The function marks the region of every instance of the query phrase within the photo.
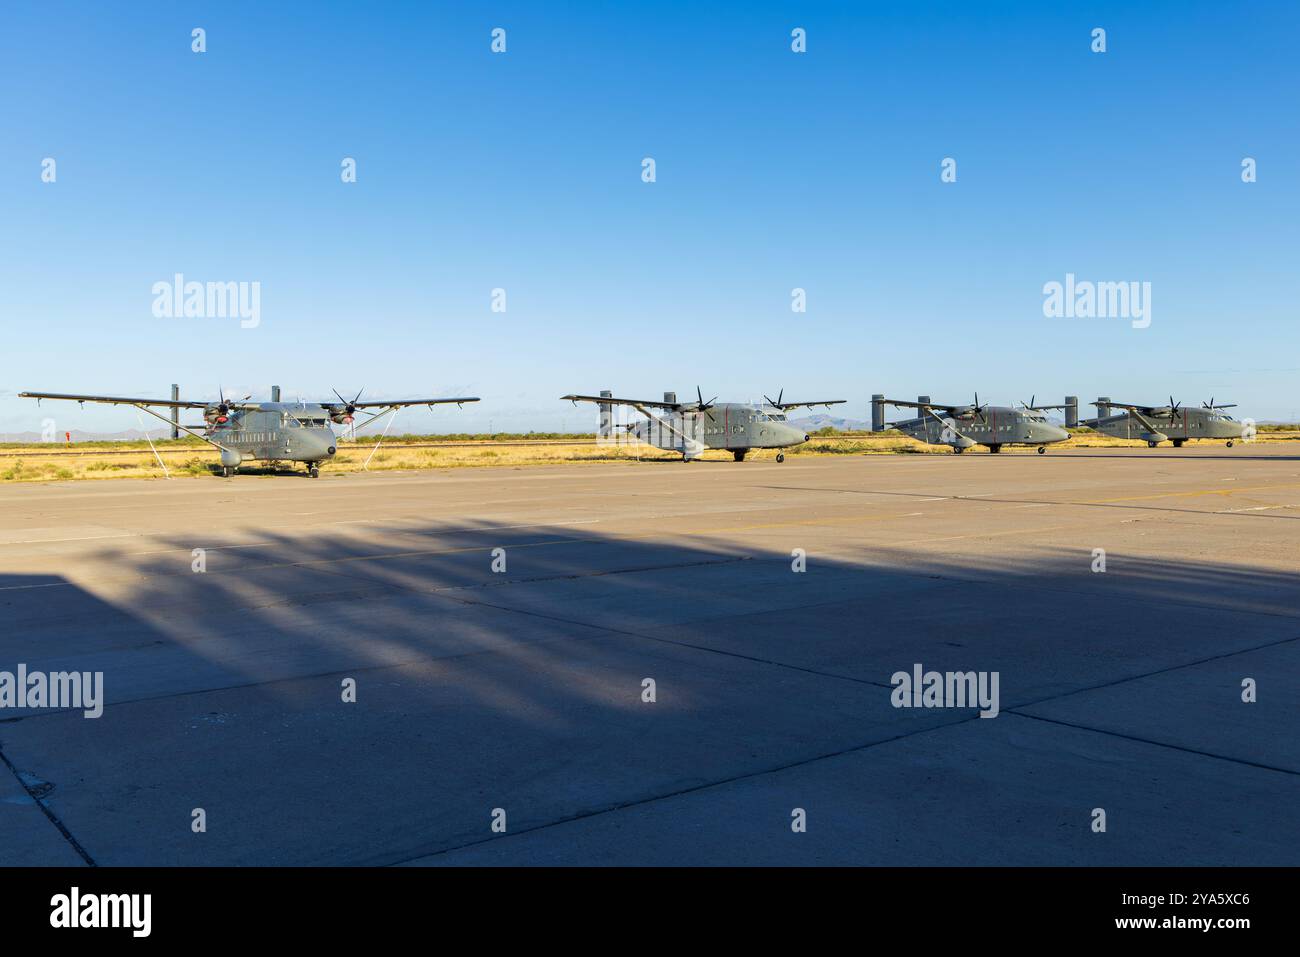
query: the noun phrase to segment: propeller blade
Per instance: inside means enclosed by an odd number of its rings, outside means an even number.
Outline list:
[[[355,403],[359,400],[362,391],[358,391],[357,395],[351,400],[347,400],[335,389],[330,390],[334,393],[344,407],[347,414],[350,415],[356,411],[356,407]]]

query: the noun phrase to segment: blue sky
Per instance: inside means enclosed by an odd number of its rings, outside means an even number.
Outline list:
[[[190,396],[269,391],[317,398],[365,386],[369,395],[480,394],[479,407],[404,414],[398,426],[434,430],[588,428],[595,412],[556,401],[563,392],[601,389],[651,398],[668,389],[743,400],[784,387],[787,397],[848,398],[845,416],[866,418],[871,393],[994,401],[1106,394],[1132,401],[1235,401],[1254,418],[1300,420],[1300,326],[1294,285],[1300,227],[1300,72],[1294,52],[1300,18],[1294,3],[883,4],[607,4],[257,3],[9,4],[0,9],[0,323],[0,432],[35,430],[51,409],[13,397],[23,389],[165,395],[174,381]],[[1152,283],[1152,324],[1044,318],[1042,285],[1065,278]],[[151,286],[179,272],[188,280],[261,283],[260,325],[242,330],[236,318],[155,318]],[[132,428],[132,410],[58,408],[59,428]],[[792,28],[807,29],[808,53],[790,52]],[[358,182],[340,182],[342,158],[356,158]],[[1242,158],[1258,161],[1258,183],[1241,182]],[[492,28],[507,30],[507,53],[490,52]],[[1107,53],[1090,52],[1092,28],[1107,30]],[[792,288],[807,290],[807,313],[790,312]],[[940,182],[942,158],[957,160],[957,182]],[[192,28],[207,30],[207,53],[191,52]],[[43,158],[57,160],[57,182],[40,182]],[[490,311],[492,289],[506,289],[507,312]],[[641,182],[642,158],[655,158],[657,182]]]

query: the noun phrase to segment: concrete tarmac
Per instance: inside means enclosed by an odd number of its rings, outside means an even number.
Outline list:
[[[0,485],[0,672],[103,672],[104,710],[0,707],[0,864],[1032,864],[1063,865],[1300,864],[1300,516],[1300,446],[1273,444],[981,454],[791,457],[785,462],[657,462],[342,475]],[[892,675],[925,670],[998,674],[998,716],[982,719],[973,707],[894,707]]]

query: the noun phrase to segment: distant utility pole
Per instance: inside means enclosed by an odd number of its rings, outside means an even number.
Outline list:
[[[173,406],[171,410],[171,438],[174,440],[179,438],[179,407]],[[179,388],[178,384],[171,384],[171,397],[173,401],[179,401]]]

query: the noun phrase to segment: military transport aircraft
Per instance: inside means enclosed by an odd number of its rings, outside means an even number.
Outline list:
[[[1252,426],[1234,419],[1222,410],[1233,408],[1235,404],[1215,404],[1213,398],[1198,408],[1186,408],[1175,402],[1171,396],[1168,405],[1153,407],[1112,401],[1101,397],[1093,403],[1099,410],[1098,418],[1080,421],[1081,425],[1088,426],[1104,434],[1120,438],[1144,440],[1152,448],[1165,441],[1171,441],[1176,449],[1190,439],[1224,439],[1228,448],[1232,447],[1235,440],[1249,439]]]
[[[977,444],[987,446],[992,453],[999,453],[1003,446],[1014,444],[1037,445],[1038,454],[1045,453],[1045,445],[1067,440],[1070,436],[1064,429],[1048,422],[1043,410],[1064,406],[1047,406],[997,407],[980,403],[976,392],[974,404],[964,405],[946,405],[927,401],[883,400],[888,405],[918,409],[922,413],[919,417],[888,424],[925,443],[949,445],[958,454]]]
[[[673,392],[666,392],[662,401],[626,399],[606,394],[593,396],[573,394],[562,396],[562,400],[593,402],[601,407],[599,440],[614,441],[618,429],[657,448],[681,453],[684,461],[690,461],[708,449],[721,449],[732,452],[735,462],[741,462],[752,449],[772,448],[782,449],[807,442],[809,437],[804,431],[788,423],[785,412],[794,408],[839,404],[847,400],[822,400],[807,402],[783,402],[783,389],[775,401],[764,395],[765,403],[717,403],[717,396],[706,403],[697,385],[697,401],[680,403]],[[612,411],[615,405],[629,406],[647,417],[644,421],[615,426]],[[784,452],[777,452],[776,462],[784,462]]]
[[[228,477],[245,461],[304,462],[312,479],[319,476],[319,465],[334,456],[338,447],[331,424],[354,425],[357,410],[379,409],[360,424],[362,428],[406,406],[477,402],[477,397],[360,401],[361,391],[350,401],[335,392],[338,402],[249,402],[250,395],[239,401],[229,401],[221,394],[217,402],[32,392],[20,392],[19,397],[123,405],[130,405],[220,449],[221,475]],[[150,408],[201,409],[205,424],[193,427],[181,425]]]

